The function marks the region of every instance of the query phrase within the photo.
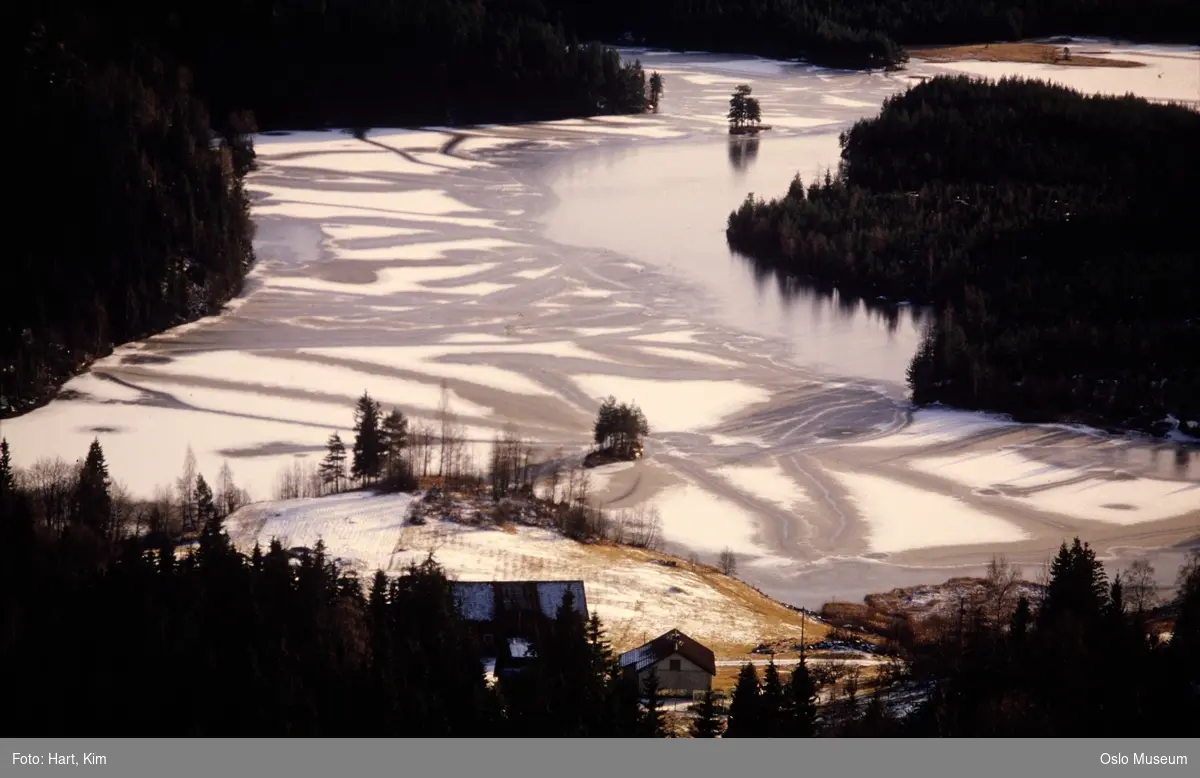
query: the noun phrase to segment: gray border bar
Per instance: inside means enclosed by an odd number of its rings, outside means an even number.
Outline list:
[[[754,741],[646,740],[617,742],[609,740],[150,739],[66,738],[4,738],[0,776],[15,778],[191,778],[205,777],[310,778],[385,776],[447,778],[561,778],[621,778],[631,776],[706,778],[805,776],[864,778],[1003,778],[1047,776],[1195,776],[1200,768],[1200,739],[960,740],[758,740]],[[1145,764],[1139,754],[1184,757],[1184,764]],[[55,763],[51,755],[67,756],[67,763]],[[23,761],[16,754],[34,757]]]

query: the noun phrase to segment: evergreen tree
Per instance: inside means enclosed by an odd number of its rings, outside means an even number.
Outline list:
[[[335,493],[341,492],[345,479],[345,469],[346,451],[339,434],[335,430],[327,440],[327,453],[320,465],[318,472],[322,482]]]
[[[193,502],[195,506],[197,522],[202,529],[214,521],[219,516],[213,493],[202,474],[198,473],[193,494]]]
[[[1064,542],[1052,563],[1044,602],[1038,612],[1038,625],[1045,628],[1068,621],[1086,623],[1098,618],[1104,610],[1108,599],[1107,577],[1102,565],[1089,545],[1076,537],[1070,547]]]
[[[665,722],[660,693],[660,683],[656,672],[652,670],[644,681],[642,690],[644,701],[639,730],[642,737],[659,738],[666,737]]]
[[[111,484],[104,455],[98,439],[94,439],[89,448],[87,456],[80,470],[72,505],[72,518],[75,523],[88,527],[101,536],[107,535],[111,528],[112,514]]]
[[[15,489],[15,475],[12,467],[9,444],[6,439],[0,437],[0,500],[6,495],[13,493]]]
[[[760,736],[765,737],[780,737],[785,703],[785,690],[775,664],[772,657],[765,671],[759,702]]]
[[[788,685],[785,691],[785,698],[781,718],[782,722],[781,735],[785,737],[813,737],[816,733],[817,715],[817,690],[803,657],[791,672]]]
[[[614,397],[610,396],[601,404],[593,429],[593,437],[595,444],[605,448],[609,443],[610,439],[615,433],[617,404]]]
[[[355,414],[355,439],[353,449],[352,476],[361,482],[365,483],[377,478],[380,473],[384,454],[382,434],[380,426],[380,405],[365,392],[357,404]]]
[[[710,689],[705,691],[704,695],[700,701],[692,706],[693,718],[689,728],[693,738],[716,738],[722,736],[723,726],[718,713],[715,693]]]
[[[657,113],[659,108],[659,103],[664,90],[664,81],[662,76],[657,71],[653,71],[649,79],[649,98],[648,102],[651,110]]]
[[[390,414],[382,422],[381,440],[385,459],[389,464],[399,460],[408,444],[408,420],[399,409],[394,408]]]
[[[731,698],[725,736],[726,738],[741,737],[760,737],[762,732],[761,705],[761,691],[757,671],[753,664],[747,662],[741,669]]]

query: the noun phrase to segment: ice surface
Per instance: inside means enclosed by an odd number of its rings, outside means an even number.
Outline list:
[[[723,367],[737,367],[738,363],[702,352],[671,348],[640,346],[638,350],[651,355],[672,359],[676,359]]]
[[[860,473],[841,472],[834,475],[850,492],[852,502],[858,506],[860,514],[867,525],[868,543],[872,551],[888,553],[935,547],[963,545],[1012,543],[1026,539],[1028,535],[1018,526],[970,507],[955,498],[929,492],[877,476]]]
[[[572,376],[573,380],[588,394],[598,399],[613,396],[624,402],[635,402],[644,411],[652,431],[667,432],[699,430],[717,423],[727,416],[754,404],[764,402],[771,397],[765,389],[737,381],[673,380],[640,379],[613,375],[586,374]]]
[[[768,465],[748,466],[729,466],[718,468],[713,472],[727,479],[740,490],[750,495],[773,501],[785,510],[792,510],[811,501],[806,491],[775,462]]]

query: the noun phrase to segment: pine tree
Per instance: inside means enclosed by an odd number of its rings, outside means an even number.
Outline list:
[[[700,701],[691,707],[694,717],[689,727],[692,738],[717,738],[722,734],[723,726],[718,714],[715,693],[710,689],[705,691],[704,695]]]
[[[380,405],[365,392],[357,404],[355,414],[355,439],[353,448],[352,477],[364,483],[379,477],[383,455],[383,445],[380,424]]]
[[[760,698],[759,718],[760,722],[760,737],[780,737],[783,710],[785,703],[785,691],[776,666],[772,657],[765,671]]]
[[[201,528],[205,528],[216,519],[218,513],[212,490],[207,483],[202,474],[198,473],[193,494],[193,502],[195,506],[197,523]]]
[[[642,690],[644,699],[643,708],[639,729],[641,737],[662,738],[666,735],[664,714],[660,694],[660,683],[656,672],[652,670],[644,681]]]
[[[817,690],[803,658],[792,670],[785,693],[785,700],[781,718],[783,723],[781,735],[787,737],[811,737],[815,735],[817,718]]]
[[[335,493],[341,492],[345,479],[345,469],[346,451],[339,434],[335,430],[327,440],[327,454],[319,466],[319,474],[321,481]]]
[[[98,439],[94,439],[89,448],[87,456],[81,468],[72,503],[72,517],[74,522],[90,528],[99,534],[108,535],[112,518],[112,503],[110,489],[111,485],[103,452]]]
[[[731,699],[725,737],[761,737],[760,697],[761,693],[757,671],[753,664],[747,662],[741,669]]]

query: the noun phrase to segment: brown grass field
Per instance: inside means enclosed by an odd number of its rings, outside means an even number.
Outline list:
[[[1142,63],[1128,60],[1112,59],[1095,55],[1105,53],[1101,51],[1093,51],[1042,43],[990,43],[970,45],[918,47],[909,50],[911,57],[933,62],[952,62],[965,60],[1037,63],[1079,67],[1116,67],[1120,68],[1143,67]],[[1065,49],[1070,51],[1069,56],[1064,56]]]

